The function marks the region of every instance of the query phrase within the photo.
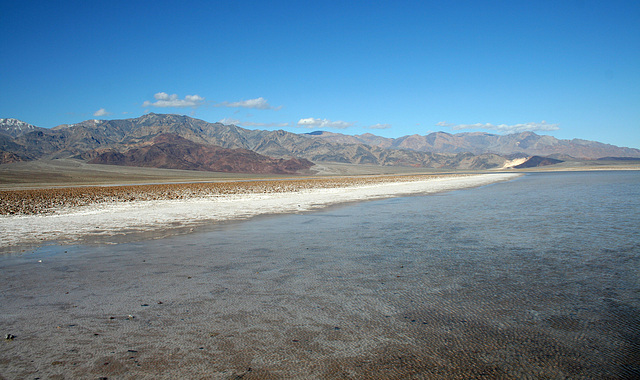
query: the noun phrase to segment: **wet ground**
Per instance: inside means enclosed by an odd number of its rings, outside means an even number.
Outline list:
[[[16,335],[14,339],[1,341],[0,374],[7,378],[335,378],[432,378],[436,379],[511,378],[633,379],[640,375],[640,244],[637,233],[637,200],[621,204],[618,198],[635,197],[637,178],[613,178],[626,184],[615,189],[616,194],[596,205],[585,201],[611,186],[612,178],[589,178],[590,191],[578,175],[558,182],[558,177],[540,177],[533,176],[481,188],[429,196],[400,198],[360,203],[307,214],[257,218],[251,221],[203,228],[191,234],[148,241],[96,246],[50,246],[3,257],[1,266],[0,333]],[[584,190],[571,202],[577,185]],[[533,196],[530,190],[535,184],[541,190]],[[555,189],[554,197],[548,196],[548,187]]]

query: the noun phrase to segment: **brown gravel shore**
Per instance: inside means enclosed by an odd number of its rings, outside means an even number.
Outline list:
[[[184,199],[239,194],[273,193],[294,192],[307,189],[330,188],[337,188],[353,186],[371,185],[381,183],[421,181],[434,178],[455,177],[462,176],[458,174],[440,175],[413,175],[367,176],[309,178],[299,179],[265,180],[231,181],[222,182],[155,184],[111,186],[90,186],[18,190],[0,190],[0,215],[11,215],[20,214],[24,215],[45,214],[50,214],[63,207],[74,207],[91,205],[110,202],[124,202]]]

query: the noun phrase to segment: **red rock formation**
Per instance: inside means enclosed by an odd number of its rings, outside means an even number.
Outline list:
[[[176,169],[227,172],[275,174],[292,174],[298,171],[310,168],[314,164],[307,160],[298,158],[282,159],[275,159],[244,149],[228,149],[217,146],[200,144],[194,142],[173,134],[163,134],[155,137],[152,144],[132,148],[124,152],[108,150],[97,155],[89,163]]]

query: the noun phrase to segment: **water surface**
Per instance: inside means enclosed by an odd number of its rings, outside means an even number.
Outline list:
[[[264,217],[159,240],[104,246],[56,246],[0,259],[3,289],[0,305],[6,312],[0,320],[3,328],[19,337],[0,356],[0,374],[32,375],[36,373],[138,377],[205,376],[217,378],[408,378],[637,378],[640,374],[640,172],[532,173],[513,181],[436,195],[404,197],[346,205],[308,214]]]

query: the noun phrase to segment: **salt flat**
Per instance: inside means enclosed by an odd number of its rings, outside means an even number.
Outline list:
[[[62,207],[54,213],[42,215],[0,215],[0,228],[3,232],[0,238],[0,246],[5,248],[20,245],[47,242],[70,242],[88,238],[98,238],[107,243],[111,237],[117,240],[133,232],[155,231],[201,225],[205,223],[245,219],[260,215],[271,214],[307,212],[334,204],[414,194],[426,194],[480,186],[511,179],[520,175],[512,173],[493,173],[476,175],[429,177],[423,180],[410,179],[362,185],[357,185],[335,188],[309,188],[296,191],[195,196],[184,199],[150,200],[126,202],[106,202],[75,207]]]
[[[223,379],[331,379],[414,378],[437,379],[500,378],[638,378],[638,234],[640,198],[638,173],[636,172],[532,173],[513,181],[435,195],[398,197],[273,217],[259,217],[236,224],[202,220],[207,224],[192,233],[112,244],[47,244],[0,256],[0,330],[14,337],[0,342],[0,378],[95,378],[151,379],[196,378]],[[394,187],[383,183],[351,186],[212,196],[201,201],[217,202],[220,210],[243,199],[255,208],[272,198],[317,195],[307,207],[313,210],[321,199],[346,193]],[[108,210],[113,206],[107,202],[31,216],[50,220],[93,208]],[[470,184],[471,177],[440,177],[417,182],[451,188]],[[396,184],[396,192],[419,184]],[[200,200],[188,198],[175,203],[196,204]]]

